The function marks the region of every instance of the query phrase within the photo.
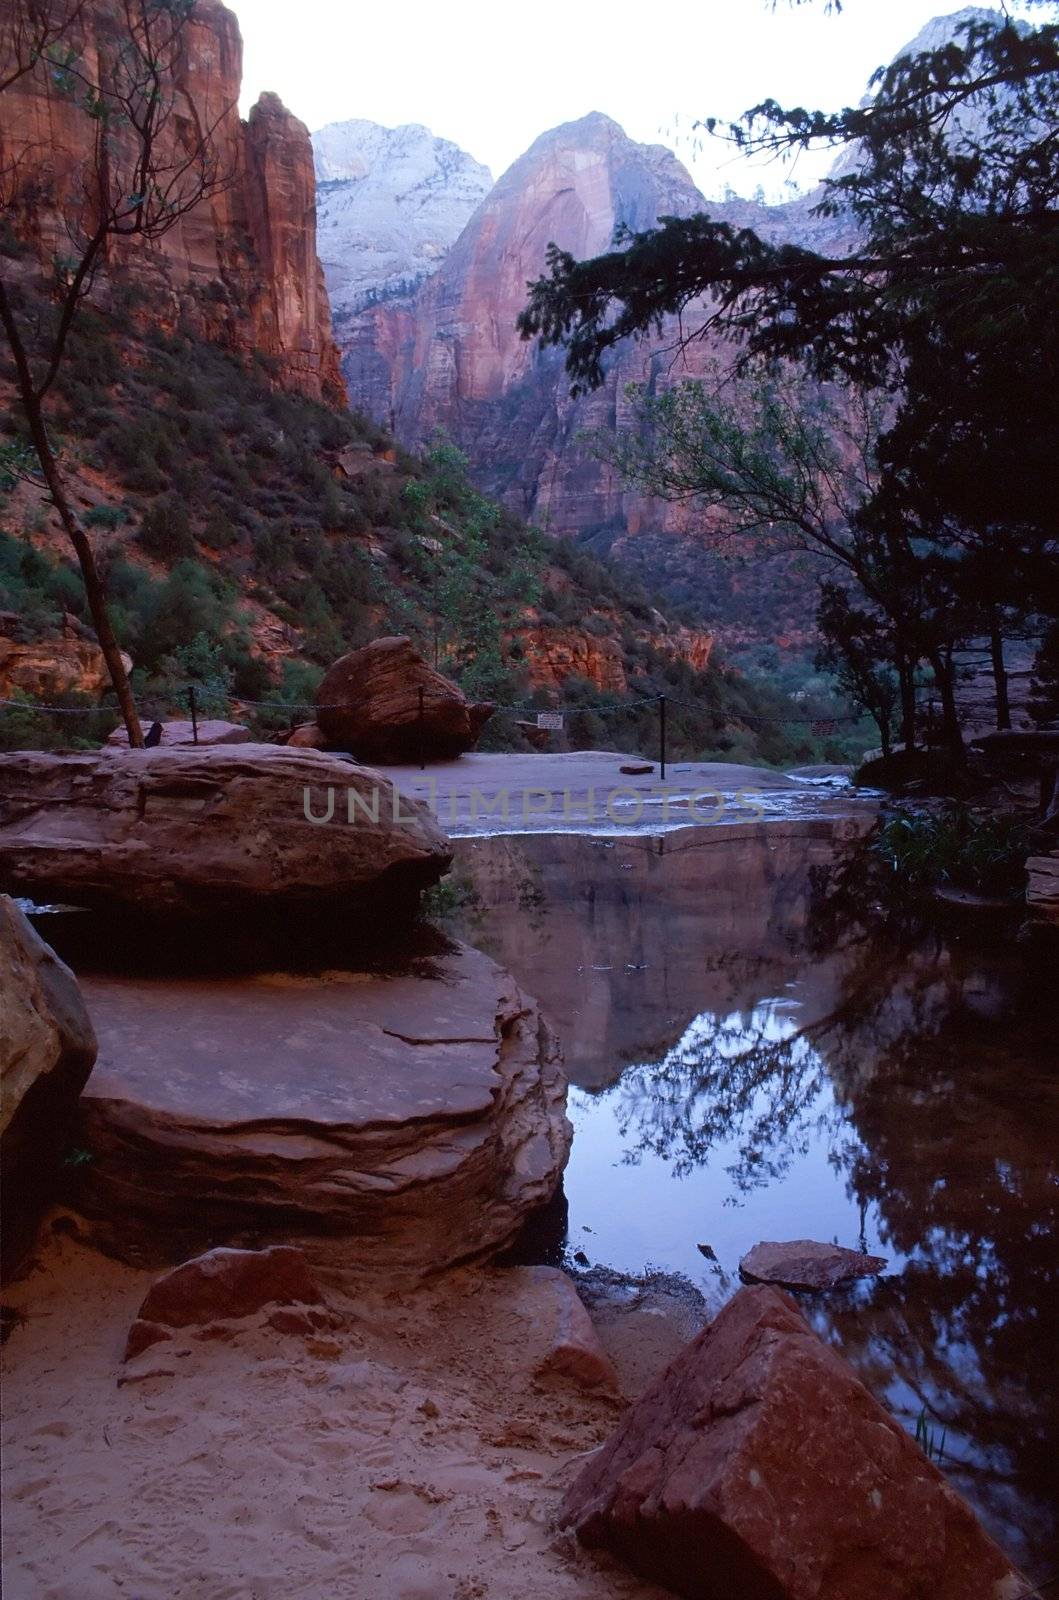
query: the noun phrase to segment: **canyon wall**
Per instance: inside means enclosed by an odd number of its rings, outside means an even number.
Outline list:
[[[611,468],[597,459],[585,434],[621,426],[628,417],[627,384],[642,381],[657,390],[707,371],[721,351],[710,338],[676,351],[679,328],[675,321],[647,341],[627,341],[611,354],[603,387],[574,400],[561,352],[521,340],[515,323],[527,300],[527,282],[543,273],[550,242],[582,260],[610,249],[616,229],[645,230],[663,216],[689,216],[708,206],[682,163],[664,146],[636,144],[613,120],[596,112],[546,133],[503,175],[479,207],[438,269],[411,295],[368,307],[342,327],[343,362],[352,402],[381,421],[393,413],[401,442],[418,446],[441,426],[468,452],[482,488],[554,533],[582,535],[606,528],[636,533],[648,523],[679,533],[688,521],[681,508],[660,506],[622,488]],[[772,236],[804,237],[812,225],[804,201],[777,208],[735,200],[708,205],[712,215]],[[695,328],[696,307],[691,307],[684,328]]]
[[[244,124],[237,113],[242,69],[242,43],[236,16],[217,0],[200,0],[183,32],[164,91],[166,111],[158,158],[173,172],[206,132],[210,137],[217,181],[212,191],[155,241],[131,238],[108,241],[107,267],[91,291],[103,304],[113,291],[118,269],[147,289],[147,313],[163,325],[183,320],[207,337],[246,355],[259,352],[271,360],[279,384],[333,404],[346,403],[324,280],[316,252],[315,181],[309,131],[271,94],[263,95]],[[6,220],[45,268],[74,255],[95,222],[96,143],[101,124],[84,109],[84,83],[106,81],[108,65],[121,45],[124,14],[117,0],[91,0],[61,45],[75,54],[72,74],[63,74],[42,61],[5,92],[4,123],[0,138],[0,171]],[[12,276],[29,269],[24,261],[10,264]]]
[[[702,533],[713,521],[685,505],[668,505],[626,488],[593,448],[592,434],[611,435],[631,419],[626,386],[645,382],[653,392],[706,373],[726,351],[714,337],[677,349],[681,329],[673,319],[649,340],[624,342],[610,355],[603,387],[573,399],[561,351],[521,340],[515,322],[527,299],[527,282],[541,274],[550,241],[581,259],[608,250],[618,227],[645,230],[663,216],[688,216],[708,206],[681,162],[663,146],[637,144],[611,119],[595,113],[545,134],[504,174],[471,218],[439,268],[409,296],[388,298],[344,319],[339,334],[351,404],[394,428],[402,443],[416,449],[441,427],[467,452],[479,487],[551,534],[576,537],[601,554],[615,554],[632,565],[651,588],[696,605],[704,617],[726,619],[731,640],[743,615],[770,638],[796,637],[811,624],[816,587],[758,562],[741,567],[703,549]],[[708,205],[713,215],[772,237],[808,239],[816,227],[806,200],[775,207],[733,199]],[[683,328],[693,330],[698,308],[690,307]]]

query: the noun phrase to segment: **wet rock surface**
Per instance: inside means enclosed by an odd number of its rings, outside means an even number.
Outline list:
[[[0,895],[0,1172],[2,1176],[2,1257],[5,1276],[20,1268],[33,1247],[40,1216],[56,1188],[60,1164],[70,1145],[76,1102],[96,1056],[96,1038],[74,975],[31,927],[23,913],[7,896]]]
[[[693,1600],[727,1600],[735,1594],[761,1600],[914,1600],[929,1594],[940,1600],[1016,1600],[1024,1581],[978,1523],[972,1511],[836,1354],[817,1339],[788,1297],[771,1287],[743,1289],[636,1402],[604,1449],[594,1455],[570,1488],[560,1509],[560,1522],[575,1529],[580,1542],[615,1553],[642,1576]]]
[[[568,1154],[570,1131],[565,1115],[566,1084],[555,1039],[533,1003],[491,959],[463,946],[395,975],[348,972],[211,980],[85,979],[100,1041],[100,1060],[84,1094],[82,1141],[93,1157],[79,1173],[74,1205],[91,1219],[92,1233],[105,1249],[125,1259],[162,1263],[215,1244],[255,1246],[279,1240],[299,1242],[313,1263],[410,1276],[496,1251],[513,1237],[526,1213],[550,1199]]]
[[[740,1261],[740,1274],[746,1281],[768,1283],[788,1288],[821,1291],[858,1279],[879,1274],[887,1265],[886,1259],[837,1246],[809,1240],[763,1241],[754,1246]]]

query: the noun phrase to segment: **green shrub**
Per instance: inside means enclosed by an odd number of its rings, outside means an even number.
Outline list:
[[[90,508],[84,513],[83,520],[87,527],[100,527],[113,529],[122,526],[129,520],[127,510],[124,506],[98,505]]]
[[[195,544],[186,507],[180,502],[169,495],[154,502],[144,514],[138,536],[140,545],[148,555],[167,563],[175,563],[194,556]]]
[[[983,893],[1010,893],[1022,887],[1029,842],[1025,826],[1015,817],[978,817],[965,806],[953,802],[934,814],[915,814],[900,808],[886,819],[870,849],[882,861],[901,887],[914,889],[945,885]]]

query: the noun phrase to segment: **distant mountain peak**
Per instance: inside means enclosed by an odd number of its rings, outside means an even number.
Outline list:
[[[424,125],[412,123],[389,128],[365,119],[352,119],[327,125],[312,136],[318,191],[318,246],[337,323],[376,299],[407,293],[438,267],[474,210],[493,185],[491,172],[453,142],[436,136]]]

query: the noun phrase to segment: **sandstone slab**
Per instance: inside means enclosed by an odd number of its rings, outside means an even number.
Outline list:
[[[463,1260],[487,1256],[511,1240],[527,1212],[549,1200],[567,1157],[570,1135],[558,1046],[535,1006],[494,962],[477,951],[458,947],[396,977],[335,971],[312,977],[198,980],[85,979],[100,1040],[100,1060],[84,1095],[81,1140],[94,1158],[80,1170],[76,1206],[89,1218],[98,1243],[122,1258],[165,1263],[215,1244],[257,1247],[278,1241],[298,1243],[314,1263],[413,1276]]]
[[[37,934],[15,902],[0,894],[0,1170],[2,1174],[3,1267],[5,1274],[17,1270],[32,1247],[41,1213],[51,1197],[57,1181],[60,1162],[71,1141],[76,1104],[96,1057],[96,1039],[75,977]]]
[[[782,1287],[819,1291],[832,1288],[846,1282],[881,1273],[887,1264],[886,1259],[833,1245],[809,1240],[761,1241],[740,1260],[740,1275],[748,1281],[776,1284]]]
[[[589,1461],[565,1497],[559,1518],[588,1546],[607,1548],[645,1577],[695,1600],[924,1600],[1016,1600],[1025,1583],[956,1492],[836,1354],[815,1336],[787,1295],[764,1285],[742,1290],[634,1404],[607,1445]]]
[[[469,702],[457,686],[425,663],[406,636],[381,638],[339,659],[325,676],[316,694],[316,718],[331,747],[352,751],[359,759],[374,761],[407,761],[447,759],[471,749],[494,707]]]
[[[253,735],[248,727],[227,720],[206,718],[198,721],[196,726],[189,720],[169,720],[162,723],[159,744],[163,746],[183,745],[191,746],[235,745],[253,743]],[[113,730],[106,741],[108,747],[129,749],[128,731],[123,726]],[[145,736],[151,727],[149,723],[140,725]]]
[[[22,752],[0,756],[0,886],[35,898],[131,912],[140,917],[151,914],[269,913],[345,906],[370,897],[375,908],[435,882],[449,865],[448,843],[424,805],[400,799],[389,780],[371,770],[317,752],[256,745],[83,753]]]

